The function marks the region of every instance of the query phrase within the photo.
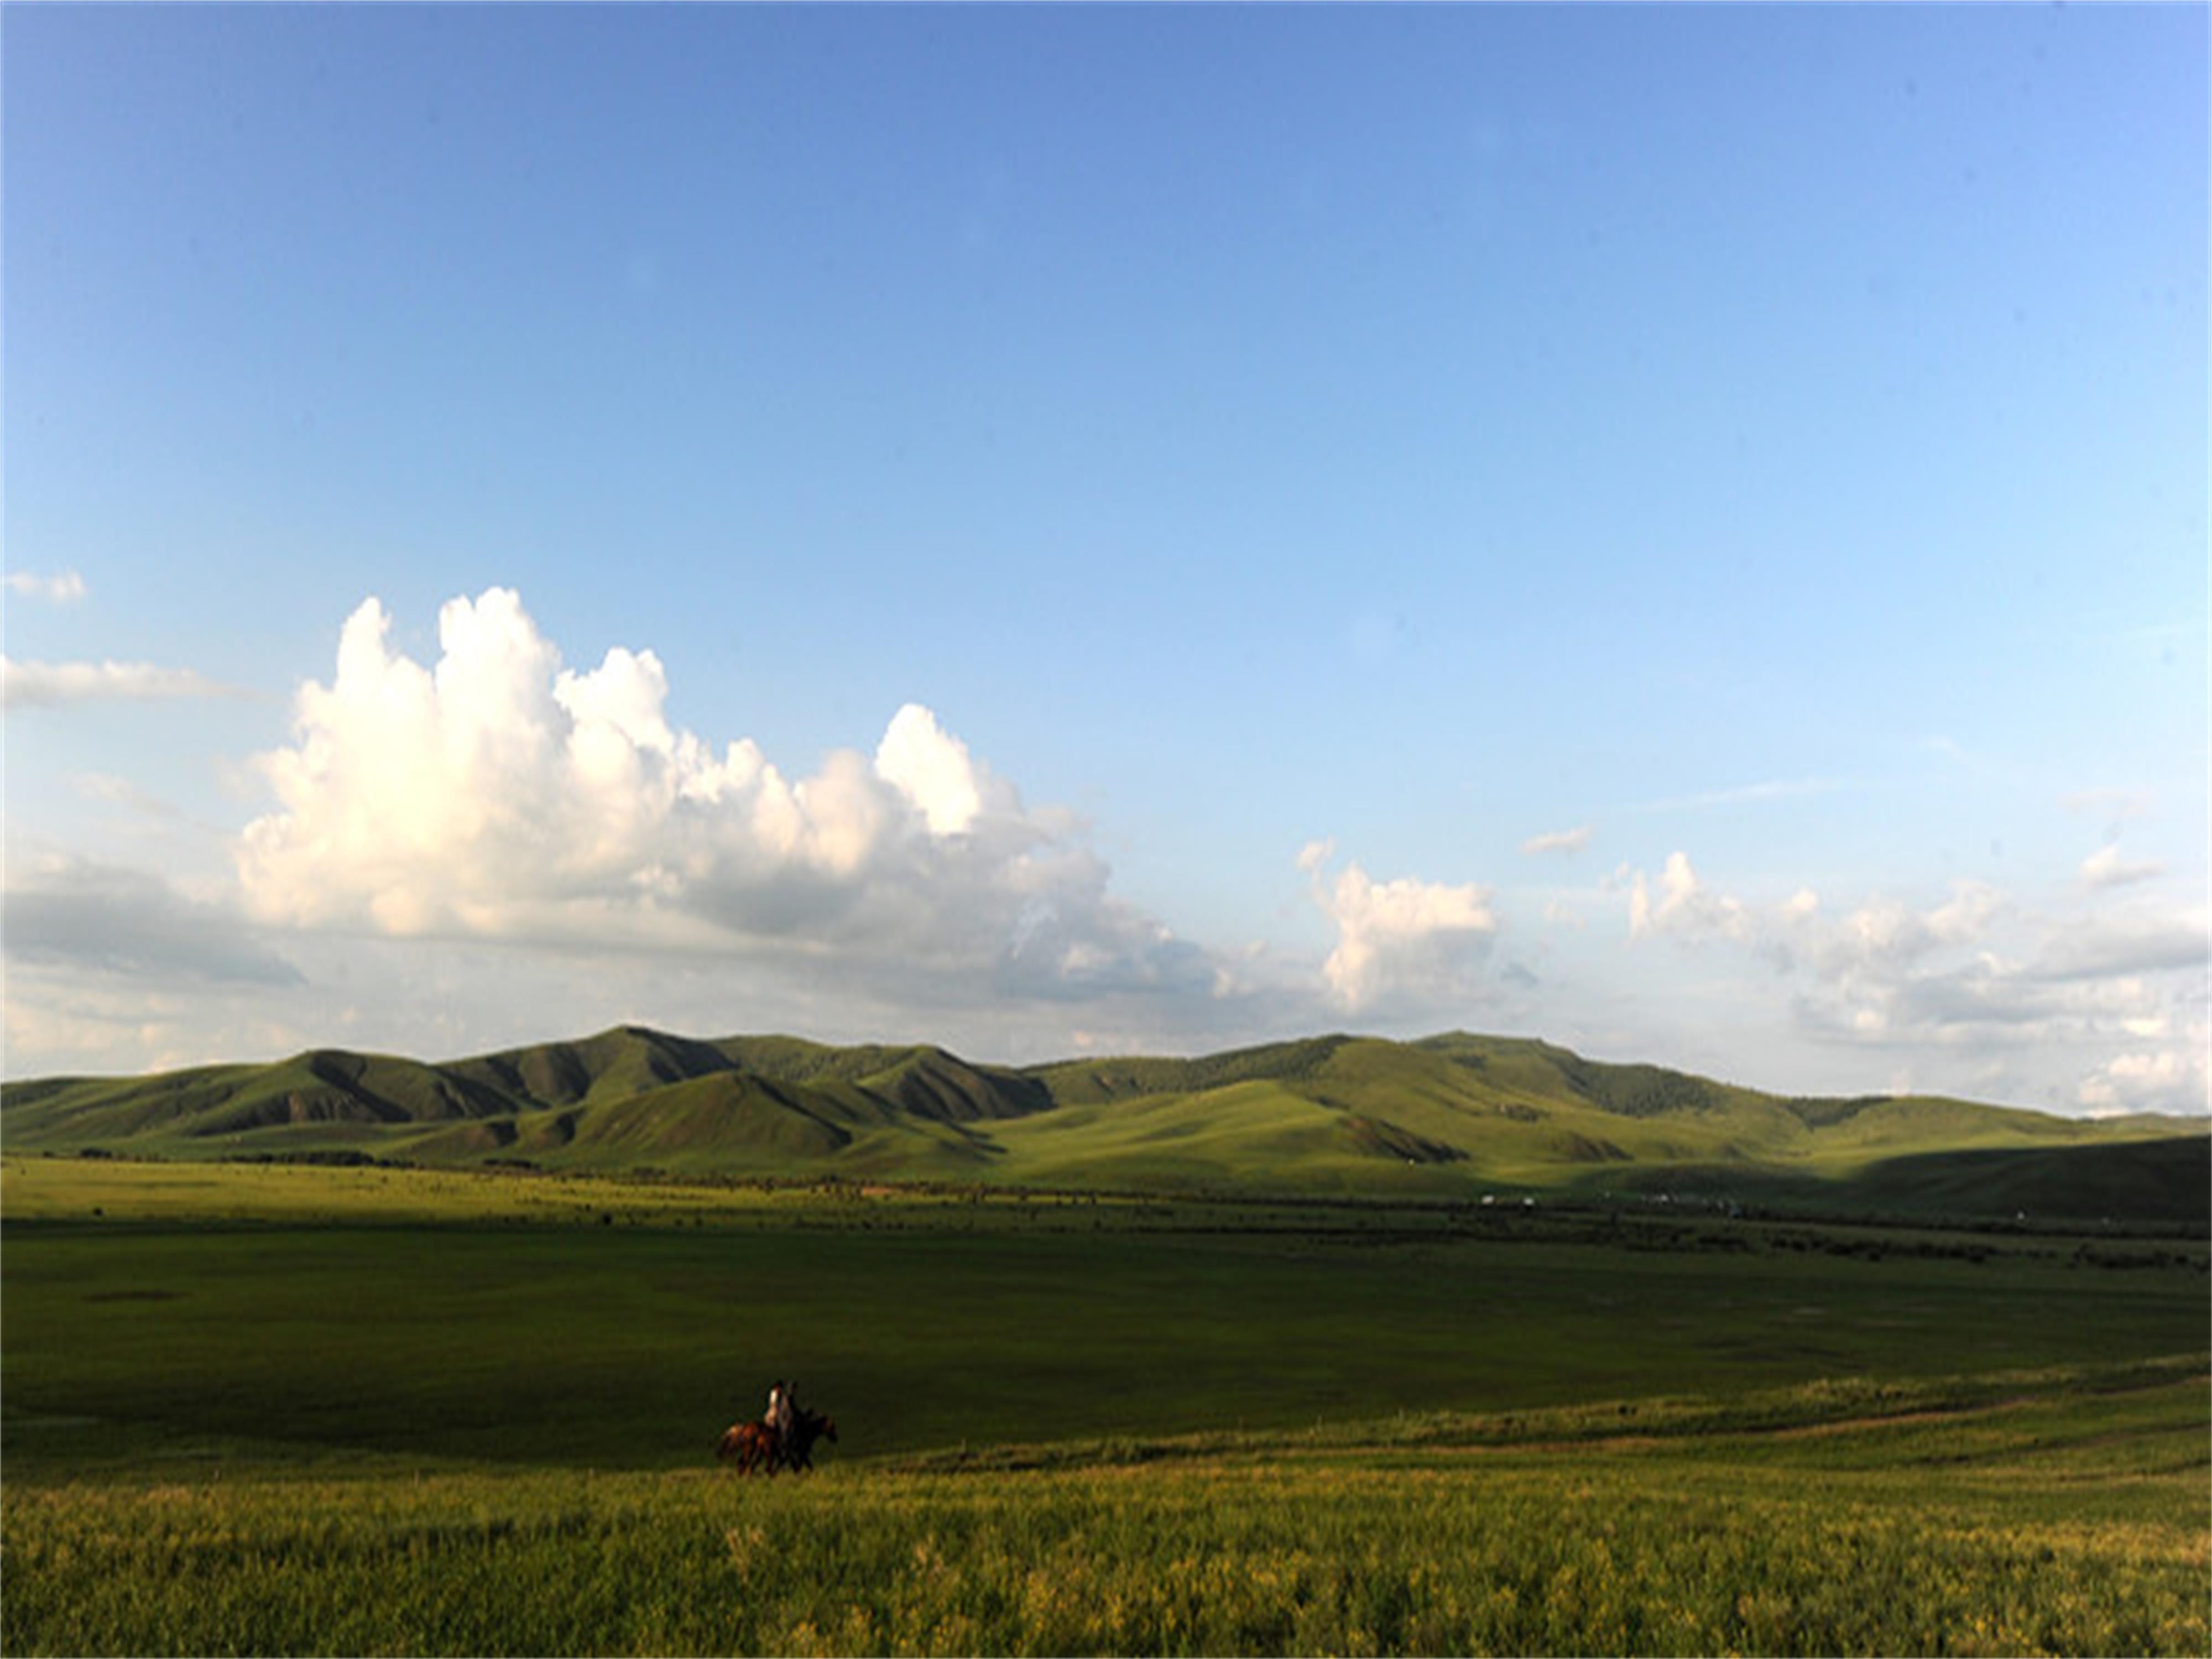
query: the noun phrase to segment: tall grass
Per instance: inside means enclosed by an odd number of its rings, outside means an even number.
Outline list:
[[[2111,1394],[2066,1388],[1939,1415],[1835,1419],[1784,1432],[1410,1449],[1386,1432],[1364,1446],[1255,1439],[1178,1460],[958,1474],[847,1464],[804,1481],[750,1482],[704,1474],[457,1473],[11,1489],[0,1516],[0,1644],[9,1652],[1341,1652],[2191,1653],[2207,1650],[2208,1506],[2203,1378]]]

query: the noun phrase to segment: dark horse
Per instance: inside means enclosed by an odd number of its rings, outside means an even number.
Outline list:
[[[734,1462],[740,1474],[763,1471],[772,1476],[783,1468],[797,1473],[811,1468],[813,1447],[823,1438],[836,1443],[838,1437],[834,1418],[802,1407],[794,1412],[789,1448],[779,1448],[775,1432],[764,1420],[751,1419],[732,1425],[722,1437],[716,1450],[719,1460]]]

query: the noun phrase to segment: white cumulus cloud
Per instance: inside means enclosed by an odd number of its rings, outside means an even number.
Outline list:
[[[852,749],[833,751],[810,776],[788,777],[748,738],[715,746],[667,721],[668,674],[651,650],[612,649],[588,672],[568,669],[511,590],[495,588],[441,608],[439,660],[428,668],[391,647],[389,617],[371,598],[343,625],[333,680],[300,689],[292,743],[258,759],[278,808],[246,828],[237,866],[250,910],[266,923],[365,927],[390,934],[480,937],[775,955],[807,972],[855,977],[919,998],[1210,992],[1217,976],[1205,955],[1107,891],[1108,870],[1065,814],[1035,811],[918,703],[897,710],[872,757]]]
[[[922,813],[932,832],[940,836],[964,833],[984,811],[985,773],[972,758],[964,743],[942,731],[933,713],[920,705],[908,703],[897,711],[878,748],[874,763],[877,774],[900,789]]]
[[[1392,1001],[1418,1006],[1437,1003],[1461,990],[1467,969],[1489,943],[1498,927],[1486,890],[1473,884],[1441,884],[1407,878],[1376,883],[1357,862],[1349,863],[1329,882],[1322,871],[1334,850],[1331,842],[1314,842],[1303,850],[1297,863],[1312,878],[1314,901],[1337,928],[1338,943],[1322,967],[1332,1000],[1348,1012],[1363,1012]]]
[[[1631,881],[1629,921],[1631,938],[1668,932],[1692,939],[1711,933],[1742,942],[1751,942],[1753,920],[1740,901],[1711,889],[1698,877],[1686,854],[1677,850],[1668,858],[1659,880],[1656,896],[1644,872],[1634,872]]]

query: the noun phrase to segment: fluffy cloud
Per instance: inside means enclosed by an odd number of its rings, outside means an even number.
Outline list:
[[[1984,1057],[2036,1045],[2081,1051],[2170,1038],[2185,998],[2203,988],[2208,939],[2203,915],[2136,921],[2032,915],[1985,884],[1959,881],[1943,902],[1921,908],[1881,894],[1833,918],[1808,890],[1778,904],[1757,906],[1709,887],[1678,851],[1656,883],[1639,871],[1628,879],[1631,939],[1665,933],[1688,946],[1723,940],[1765,957],[1792,987],[1797,1024],[1809,1035],[1833,1041]],[[2203,1067],[2191,1049],[2178,1047],[2120,1054],[2099,1067],[2083,1085],[2078,1103],[2118,1109],[2154,1101],[2169,1109],[2203,1109]]]
[[[1714,933],[1745,943],[1750,942],[1753,923],[1748,913],[1737,900],[1713,890],[1700,880],[1686,854],[1678,851],[1669,855],[1660,878],[1656,898],[1646,873],[1634,871],[1631,878],[1629,922],[1632,939],[1664,932],[1692,939]]]
[[[911,702],[900,708],[878,745],[875,758],[876,773],[901,791],[920,809],[932,833],[940,836],[963,834],[983,813],[987,775],[973,760],[965,744],[944,732],[930,710]],[[1001,793],[995,804],[1003,814],[1013,803]]]
[[[1472,884],[1451,885],[1403,878],[1377,884],[1357,862],[1349,863],[1329,882],[1322,869],[1334,851],[1330,842],[1315,842],[1304,849],[1297,862],[1312,879],[1314,901],[1335,927],[1339,942],[1322,966],[1331,1000],[1346,1012],[1363,1012],[1389,1003],[1432,1005],[1462,991],[1466,971],[1486,947],[1498,927],[1486,890]]]
[[[1790,945],[1805,952],[1820,981],[1844,987],[1887,987],[1911,975],[1929,958],[1951,949],[1973,946],[1984,939],[2005,910],[1997,891],[1979,882],[1954,883],[1950,898],[1938,906],[1918,911],[1892,897],[1878,895],[1832,925],[1822,925],[1816,897],[1802,892],[1780,918]]]
[[[9,572],[4,579],[7,591],[15,596],[64,605],[82,601],[88,590],[81,576],[72,569],[49,575],[21,571]]]
[[[495,588],[441,610],[439,661],[427,668],[390,647],[390,618],[372,598],[344,623],[333,681],[299,691],[294,743],[258,759],[280,809],[247,825],[239,847],[238,872],[252,913],[272,925],[369,928],[376,933],[777,955],[804,969],[931,998],[1206,992],[1217,973],[1204,954],[1107,892],[1108,871],[1065,815],[1032,811],[925,708],[909,703],[893,716],[873,756],[839,750],[808,777],[787,777],[749,739],[714,747],[666,721],[667,673],[652,651],[614,650],[586,673],[567,669],[512,591]]]
[[[2204,1042],[2202,1032],[2187,1048],[2124,1053],[2092,1072],[2081,1084],[2076,1101],[2095,1116],[2146,1111],[2198,1114],[2205,1112],[2208,1090]]]
[[[147,664],[115,662],[49,664],[0,658],[0,708],[51,706],[100,700],[153,700],[236,695],[232,690],[191,670],[164,668]]]

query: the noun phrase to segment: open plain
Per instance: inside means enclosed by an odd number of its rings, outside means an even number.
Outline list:
[[[1,1169],[7,1651],[1340,1651],[2193,1652],[2208,1643],[2206,1247],[2201,1237],[1667,1213],[1663,1206],[1219,1199],[13,1157]],[[842,1428],[811,1475],[744,1480],[713,1466],[714,1437],[784,1374]]]

